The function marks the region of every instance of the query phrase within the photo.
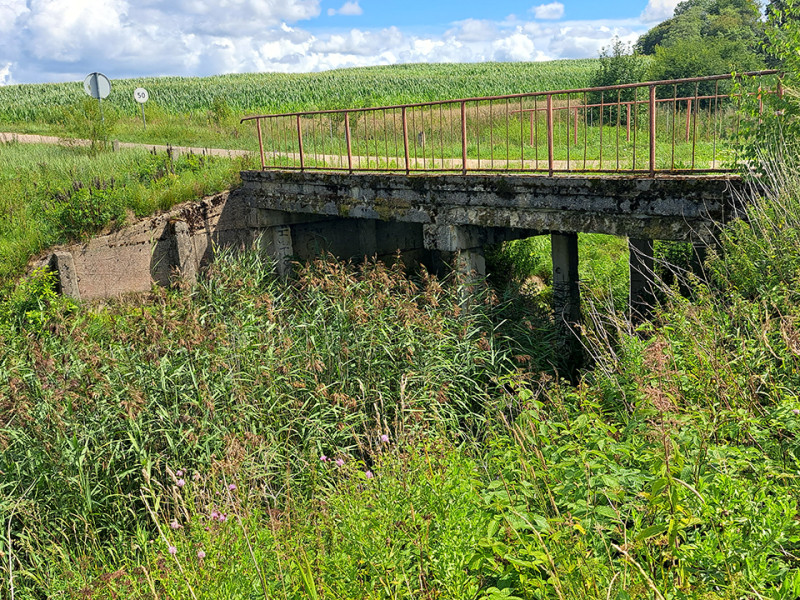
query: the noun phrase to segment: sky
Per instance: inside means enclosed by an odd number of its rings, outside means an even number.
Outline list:
[[[113,79],[143,76],[199,76],[243,72],[307,72],[346,67],[419,62],[535,61],[594,57],[616,37],[629,44],[655,24],[671,16],[678,0],[542,0],[535,2],[516,0],[23,0],[0,0],[0,85],[62,81],[81,81],[89,72],[100,71]]]

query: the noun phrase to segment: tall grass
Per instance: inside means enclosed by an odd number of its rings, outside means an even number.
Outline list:
[[[252,168],[253,162],[198,155],[171,156],[163,153],[158,155],[142,150],[105,151],[97,152],[87,148],[63,146],[9,144],[0,144],[0,284],[19,274],[32,256],[53,244],[82,239],[107,229],[121,227],[131,218],[146,216],[160,210],[165,210],[178,203],[226,189],[237,183],[241,168]]]

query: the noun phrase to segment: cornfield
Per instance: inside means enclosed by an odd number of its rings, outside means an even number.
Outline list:
[[[370,106],[584,87],[588,85],[597,67],[597,58],[531,63],[417,64],[345,69],[316,73],[294,74],[262,73],[224,75],[202,78],[166,77],[113,80],[111,94],[105,102],[122,115],[136,116],[138,108],[132,97],[134,88],[145,87],[150,93],[148,109],[152,107],[170,114],[184,114],[208,111],[220,106],[237,114],[256,112],[278,112],[363,107]],[[62,120],[65,110],[86,99],[81,82],[29,84],[0,87],[0,123],[39,122],[56,123]]]

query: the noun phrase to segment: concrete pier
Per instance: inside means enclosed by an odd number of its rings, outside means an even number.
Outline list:
[[[634,321],[646,318],[655,303],[654,286],[654,248],[652,240],[629,238],[628,243],[629,247],[630,299],[629,297],[630,316]]]

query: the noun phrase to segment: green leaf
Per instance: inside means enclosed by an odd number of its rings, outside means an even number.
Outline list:
[[[662,534],[669,528],[669,523],[665,524],[660,524],[651,526],[645,529],[640,532],[635,537],[636,540],[639,541],[645,540]]]

